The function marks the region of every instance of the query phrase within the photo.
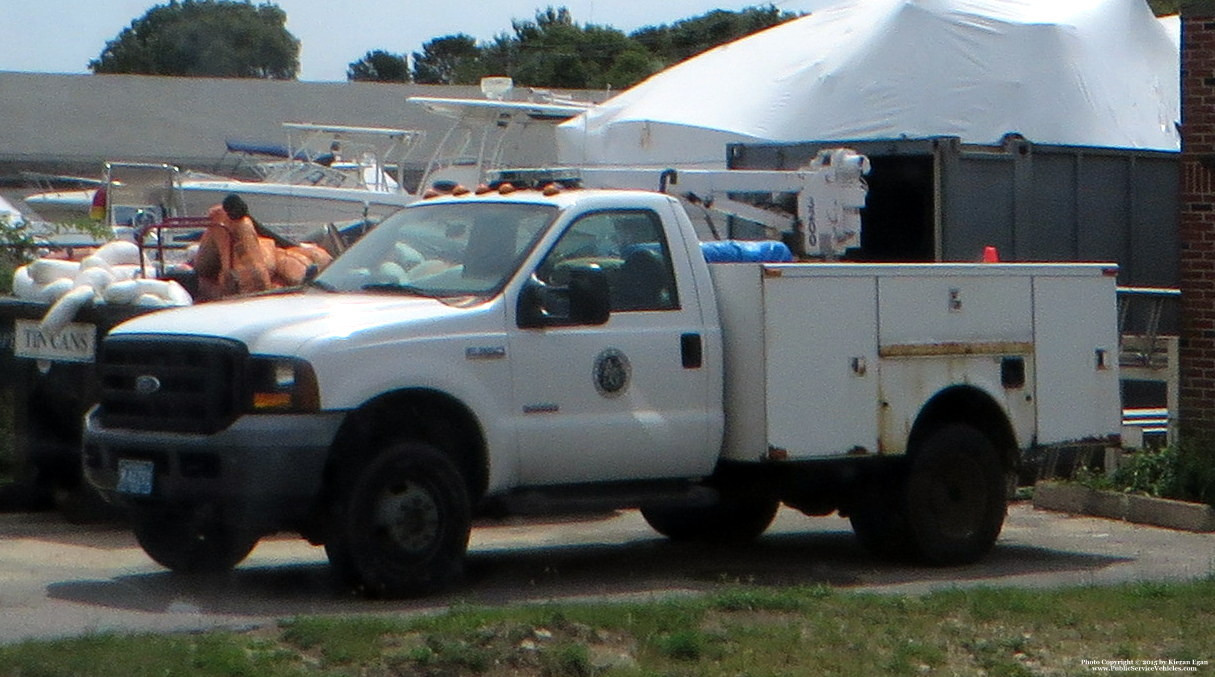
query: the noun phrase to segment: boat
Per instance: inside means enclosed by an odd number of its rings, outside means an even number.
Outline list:
[[[180,183],[184,214],[203,214],[230,192],[242,195],[259,221],[289,236],[304,237],[329,223],[373,223],[419,198],[428,189],[459,185],[475,187],[492,172],[511,167],[534,166],[550,159],[537,149],[555,149],[555,126],[588,110],[589,104],[554,99],[546,93],[531,93],[543,100],[466,99],[410,96],[406,101],[450,120],[450,126],[435,147],[415,183],[407,180],[408,156],[396,151],[417,146],[417,132],[384,128],[284,123],[289,130],[313,134],[313,140],[303,146],[286,148],[289,159],[255,164],[260,180],[223,179],[185,172]],[[358,144],[352,140],[360,136],[392,143]],[[316,140],[330,138],[328,146]],[[240,152],[245,147],[229,145]]]
[[[20,173],[27,184],[31,184],[42,191],[21,198],[33,220],[57,223],[66,223],[88,218],[96,191],[104,182],[98,178],[25,171]]]
[[[254,158],[247,168],[242,163],[228,171],[253,175],[247,178],[185,170],[168,165],[150,165],[152,189],[141,188],[150,182],[141,178],[129,191],[112,170],[144,172],[139,163],[106,163],[106,175],[100,183],[110,198],[115,190],[126,193],[121,203],[107,208],[114,227],[139,226],[166,216],[200,216],[230,193],[241,194],[260,223],[289,237],[303,237],[330,223],[373,223],[417,199],[430,187],[457,184],[476,186],[490,171],[552,162],[536,149],[555,149],[555,126],[588,110],[593,104],[571,101],[542,90],[530,90],[527,101],[506,99],[514,85],[506,78],[488,78],[481,83],[485,99],[410,97],[406,101],[452,121],[426,163],[413,159],[423,133],[415,130],[285,121],[287,146],[228,140],[225,155],[236,156],[241,163]],[[97,187],[84,190],[41,193],[24,198],[34,211],[56,204],[70,220],[84,218],[97,200]],[[422,168],[415,182],[406,180],[410,164]]]
[[[482,182],[489,173],[506,168],[539,166],[551,163],[555,157],[555,126],[593,109],[595,104],[559,97],[546,90],[530,89],[527,101],[506,100],[512,85],[509,78],[485,78],[481,88],[487,99],[470,99],[427,97],[409,97],[407,101],[421,106],[431,113],[452,120],[425,169],[421,185],[427,187],[445,183],[474,186]],[[552,147],[553,157],[544,157],[544,149]]]
[[[109,218],[115,226],[130,226],[152,214],[167,215],[169,208],[153,208],[167,189],[157,198],[136,196],[146,181],[137,178],[135,188],[124,191],[121,178],[114,176],[113,168],[140,173],[135,167],[146,167],[158,177],[150,182],[160,187],[162,177],[172,185],[174,215],[203,215],[229,193],[243,194],[263,222],[285,226],[332,222],[355,218],[380,218],[415,199],[402,186],[402,172],[423,133],[415,130],[297,122],[285,122],[289,145],[282,147],[227,141],[227,152],[256,158],[245,170],[251,179],[180,169],[168,165],[115,162],[106,164],[103,179],[91,179],[88,189],[54,190],[25,196],[24,203],[44,222],[70,223],[90,218]],[[120,190],[127,194],[126,201],[106,209],[107,199]]]
[[[293,122],[283,124],[291,140],[302,135],[303,141],[289,144],[285,158],[255,162],[252,169],[258,177],[250,180],[183,171],[179,186],[184,214],[201,215],[231,192],[242,195],[258,219],[265,224],[293,230],[354,219],[380,219],[417,198],[405,186],[404,173],[412,153],[422,137],[422,132],[406,129]],[[228,142],[229,150],[243,148]]]

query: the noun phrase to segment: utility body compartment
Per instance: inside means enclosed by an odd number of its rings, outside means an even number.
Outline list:
[[[810,263],[806,264],[710,264],[719,307],[725,351],[725,434],[723,458],[735,461],[794,460],[904,454],[917,419],[936,395],[954,387],[984,394],[1004,412],[1019,448],[1116,439],[1119,413],[1115,285],[1116,268],[1100,264],[892,264]]]

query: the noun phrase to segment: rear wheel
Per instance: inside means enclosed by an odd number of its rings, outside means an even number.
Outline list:
[[[995,448],[987,437],[968,424],[951,424],[936,431],[927,438],[912,461],[905,492],[907,520],[920,558],[928,563],[944,565],[969,563],[977,560],[991,549],[1001,531],[1007,508],[1007,497],[1002,466]]]
[[[154,561],[178,573],[216,573],[229,570],[245,559],[259,539],[225,523],[203,510],[184,510],[180,511],[158,511],[140,512],[135,517],[133,531],[140,546]]]
[[[753,540],[762,534],[772,522],[780,503],[767,496],[734,495],[724,494],[718,503],[706,506],[641,508],[642,515],[654,530],[672,540],[710,542],[745,542]]]
[[[437,448],[424,442],[408,441],[388,445],[355,476],[339,501],[333,537],[325,548],[339,578],[355,582],[367,596],[393,598],[426,594],[445,587],[460,576],[471,527],[471,507],[463,477],[451,459]]]

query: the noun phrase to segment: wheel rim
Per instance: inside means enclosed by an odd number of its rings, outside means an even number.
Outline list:
[[[922,508],[940,533],[948,538],[963,539],[973,536],[982,525],[987,499],[985,487],[978,479],[982,477],[981,469],[970,459],[962,457],[943,467],[936,467],[924,480],[920,486],[917,498]]]
[[[375,533],[382,542],[396,549],[411,553],[421,553],[432,547],[439,537],[441,520],[441,509],[433,494],[420,483],[412,481],[402,481],[385,488],[378,499],[375,520]]]

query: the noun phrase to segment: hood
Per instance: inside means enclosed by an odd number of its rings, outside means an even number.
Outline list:
[[[308,291],[208,303],[156,312],[134,318],[113,329],[110,334],[160,334],[209,336],[233,339],[244,343],[252,354],[283,355],[302,355],[309,343],[317,347],[336,340],[347,340],[359,335],[372,342],[377,334],[389,332],[399,337],[402,325],[427,326],[436,320],[469,313],[468,309],[449,306],[435,299],[389,294],[343,294]]]

